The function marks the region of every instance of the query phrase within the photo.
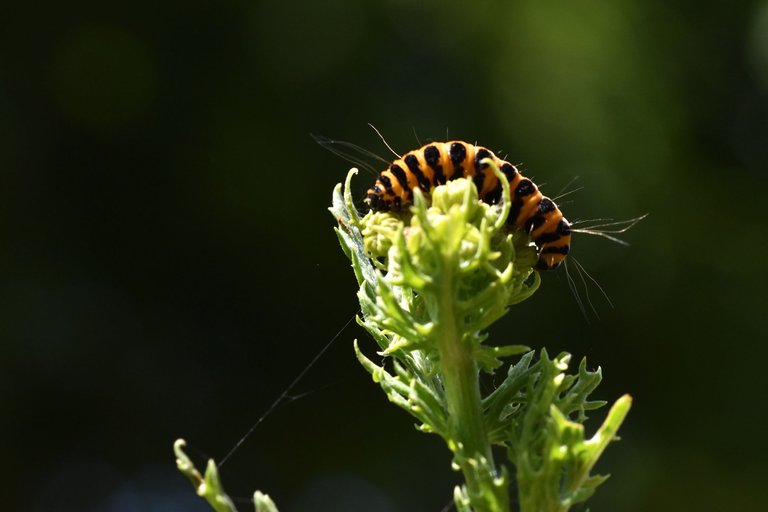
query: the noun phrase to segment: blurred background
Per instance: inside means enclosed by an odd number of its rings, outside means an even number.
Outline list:
[[[636,400],[619,443],[612,444],[597,469],[613,475],[590,502],[591,511],[763,510],[768,469],[764,440],[768,416],[764,370],[768,352],[766,256],[768,233],[762,218],[768,180],[768,2],[599,2],[348,0],[134,2],[15,3],[0,8],[0,416],[3,511],[208,511],[175,467],[171,443],[184,436],[194,460],[221,459],[356,310],[354,277],[336,241],[327,209],[333,188],[350,166],[312,141],[310,132],[349,141],[389,158],[387,149],[366,123],[374,123],[398,153],[430,140],[463,139],[498,150],[554,196],[578,176],[561,205],[569,219],[649,217],[625,235],[629,248],[587,235],[575,237],[572,253],[609,294],[613,309],[590,283],[590,296],[601,319],[580,313],[562,270],[546,274],[540,291],[499,323],[491,340],[571,352],[605,371],[598,397],[611,400],[628,391]],[[358,336],[370,355],[375,346],[352,324],[292,392],[296,399],[274,410],[221,469],[228,493],[247,502],[255,488],[271,494],[283,511],[441,511],[458,480],[441,439],[416,432],[410,417],[390,404],[353,357],[352,340]],[[374,178],[362,173],[357,179],[360,197]]]

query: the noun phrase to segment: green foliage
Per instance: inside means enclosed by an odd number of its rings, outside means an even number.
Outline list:
[[[206,500],[215,512],[238,512],[230,497],[226,494],[220,480],[217,467],[212,459],[208,461],[204,477],[199,472],[183,450],[186,443],[183,439],[178,439],[174,444],[174,449],[178,469],[187,476],[195,487],[197,494]],[[268,495],[256,491],[253,499],[256,512],[278,512],[277,508]]]
[[[585,500],[606,477],[589,475],[592,468],[629,410],[630,398],[621,398],[595,436],[585,441],[582,423],[587,412],[606,404],[588,398],[601,380],[601,370],[590,372],[583,360],[576,374],[566,374],[571,355],[563,353],[551,360],[545,349],[534,362],[534,353],[523,345],[487,346],[485,330],[513,306],[534,294],[541,280],[533,268],[538,254],[527,233],[506,227],[511,195],[505,177],[491,165],[505,187],[500,205],[481,203],[472,180],[458,179],[434,189],[430,203],[416,188],[413,207],[403,212],[371,212],[361,218],[352,204],[349,172],[343,194],[341,184],[336,188],[331,211],[340,223],[336,233],[356,275],[362,316],[358,320],[377,343],[380,355],[389,357],[391,369],[378,365],[364,355],[356,341],[354,345],[358,360],[393,403],[410,413],[418,422],[419,430],[440,435],[454,455],[454,466],[463,472],[466,484],[455,489],[454,498],[458,511],[510,511],[508,469],[495,463],[491,445],[506,446],[510,464],[515,465],[520,507],[525,512],[565,511],[574,504]],[[519,362],[510,365],[504,382],[486,397],[480,395],[479,371],[492,373],[502,366],[504,358],[521,355]]]
[[[582,422],[586,419],[586,411],[596,409],[606,404],[602,401],[589,401],[588,397],[601,381],[601,371],[589,372],[583,358],[576,375],[565,374],[571,355],[563,353],[551,360],[543,349],[540,359],[531,366],[533,353],[529,352],[516,364],[510,367],[507,378],[501,386],[483,402],[487,412],[492,410],[490,426],[496,430],[488,437],[507,446],[509,459],[516,467],[521,510],[530,512],[539,511],[566,511],[572,505],[586,500],[608,476],[590,475],[590,471],[615,434],[630,408],[631,398],[627,395],[621,397],[611,409],[604,423],[591,439],[585,440]]]
[[[514,468],[521,512],[563,512],[588,498],[607,477],[590,474],[600,455],[612,440],[629,410],[631,400],[627,395],[618,400],[597,432],[586,440],[583,425],[587,413],[606,404],[588,398],[603,378],[600,369],[590,372],[584,359],[575,374],[567,373],[571,356],[565,352],[552,359],[543,348],[537,361],[529,348],[521,345],[488,346],[486,329],[513,306],[531,296],[542,282],[533,268],[538,252],[527,233],[506,227],[511,199],[508,181],[490,160],[486,160],[504,186],[500,205],[489,205],[481,201],[472,180],[461,178],[435,188],[429,201],[415,188],[413,208],[399,213],[371,212],[361,218],[353,204],[349,186],[356,169],[348,174],[343,195],[341,184],[335,188],[331,210],[340,225],[335,230],[345,255],[350,259],[359,287],[358,294],[362,316],[357,319],[378,345],[378,354],[387,358],[389,368],[372,362],[354,341],[355,356],[391,401],[416,418],[419,430],[441,436],[453,454],[453,466],[462,473],[466,482],[454,490],[455,508],[461,512],[510,512],[510,470],[493,459],[492,445],[505,447],[509,462]],[[203,478],[182,451],[182,439],[175,444],[178,468],[191,479],[198,492],[218,512],[235,512],[234,506],[222,488],[214,462],[210,460]],[[492,393],[482,397],[479,384],[480,371],[492,374],[504,365],[505,358],[522,356],[508,367],[506,378]],[[253,496],[257,512],[278,512],[271,498],[258,492]]]

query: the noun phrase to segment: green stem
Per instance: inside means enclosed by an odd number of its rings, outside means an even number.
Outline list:
[[[453,305],[443,302],[441,309],[441,321],[436,331],[439,349],[448,409],[456,439],[462,444],[464,453],[471,457],[478,453],[490,460],[492,455],[486,439],[481,413],[481,398],[478,379],[478,370],[470,347],[466,345],[453,317],[453,311],[445,309]]]
[[[438,279],[439,289],[437,294],[435,335],[439,353],[452,439],[457,443],[452,448],[456,455],[456,462],[462,470],[473,507],[479,512],[505,512],[509,510],[507,500],[487,491],[495,488],[494,481],[496,474],[491,447],[486,434],[482,415],[479,373],[472,347],[464,337],[457,314],[453,271],[456,267],[448,263],[443,268],[443,275]],[[485,460],[485,464],[477,464],[481,458]],[[483,468],[493,468],[490,472]]]

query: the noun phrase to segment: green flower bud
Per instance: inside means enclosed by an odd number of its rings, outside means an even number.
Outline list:
[[[476,187],[467,185],[470,180],[464,179],[448,181],[445,185],[437,186],[432,193],[432,207],[445,214],[449,212],[454,208],[463,208],[466,220],[472,220],[475,214],[479,209],[481,204]]]
[[[364,241],[364,251],[372,258],[380,258],[386,256],[392,245],[392,241],[397,234],[397,230],[403,221],[397,214],[389,212],[374,212],[372,211],[362,219],[362,227],[361,229]]]

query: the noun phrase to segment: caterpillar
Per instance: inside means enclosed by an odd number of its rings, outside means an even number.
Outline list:
[[[571,226],[552,199],[543,195],[531,180],[522,176],[514,165],[497,157],[489,149],[461,141],[450,141],[441,143],[431,143],[407,153],[390,164],[386,170],[380,172],[375,183],[368,191],[364,202],[374,211],[398,210],[412,203],[415,187],[427,193],[434,187],[460,177],[472,178],[481,199],[488,204],[496,204],[501,200],[502,184],[483,159],[491,159],[509,181],[512,202],[507,224],[525,230],[532,237],[538,253],[537,270],[554,270],[565,260],[570,250],[571,238]]]

